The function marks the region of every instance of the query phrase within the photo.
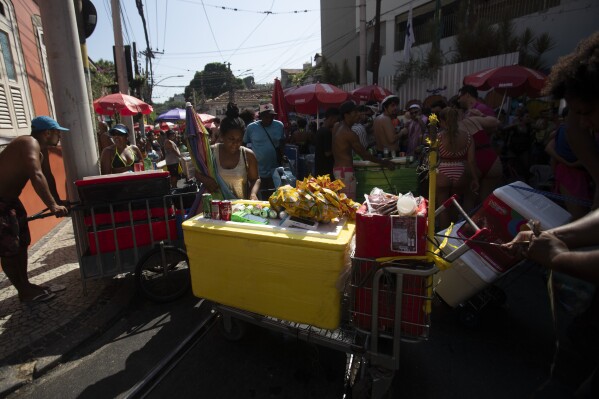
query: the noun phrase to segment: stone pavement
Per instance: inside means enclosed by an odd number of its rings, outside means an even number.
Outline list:
[[[23,304],[19,301],[16,291],[3,272],[0,272],[0,397],[14,390],[58,364],[62,358],[77,346],[100,332],[124,310],[134,292],[132,279],[116,278],[87,281],[87,294],[83,292],[71,219],[67,218],[63,221],[39,242],[30,248],[28,274],[31,282],[44,285],[57,284],[65,285],[67,289],[56,294],[55,298],[45,303]]]

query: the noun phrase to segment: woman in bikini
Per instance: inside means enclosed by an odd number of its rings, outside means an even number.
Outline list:
[[[104,149],[101,155],[101,174],[112,174],[130,171],[134,171],[136,163],[141,163],[143,159],[142,153],[138,147],[134,145],[128,145],[128,138],[129,130],[124,124],[117,124],[108,132],[113,138],[114,144]]]
[[[439,123],[441,130],[438,135],[439,141],[439,150],[438,170],[436,190],[436,206],[439,206],[454,194],[462,196],[468,186],[468,180],[470,180],[469,189],[474,192],[478,191],[479,186],[476,169],[474,147],[472,138],[465,128],[458,122],[459,116],[457,109],[448,107],[442,110],[439,116]],[[443,229],[449,226],[451,220],[456,220],[457,215],[454,208],[450,209],[438,215],[438,229]],[[466,167],[474,178],[468,179],[466,173]]]
[[[479,202],[483,200],[502,184],[503,176],[503,168],[501,160],[491,142],[491,133],[497,130],[500,122],[497,118],[491,116],[487,116],[476,110],[470,110],[469,115],[460,121],[459,125],[471,135],[474,144],[476,165],[478,170],[478,177],[480,180],[480,189],[478,193],[471,192],[467,192],[465,196],[464,203],[465,209],[468,211],[474,208]]]
[[[252,150],[242,146],[245,129],[245,124],[239,116],[239,110],[232,102],[227,105],[226,117],[220,123],[220,137],[222,141],[211,146],[212,152],[216,161],[217,171],[226,187],[222,187],[213,179],[196,171],[196,179],[204,185],[209,193],[221,191],[226,199],[245,199],[258,200],[258,192],[260,188],[260,179],[258,169],[258,161]]]

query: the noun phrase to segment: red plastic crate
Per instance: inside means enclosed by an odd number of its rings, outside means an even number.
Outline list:
[[[146,208],[142,209],[132,209],[131,215],[128,210],[124,211],[113,211],[115,224],[129,223],[131,220],[136,221],[148,220],[148,213]],[[112,225],[112,218],[110,212],[104,212],[100,213],[95,213],[94,216],[96,227],[107,225]],[[163,207],[157,207],[153,208],[150,208],[150,218],[165,218],[164,209]],[[87,213],[83,220],[86,226],[91,227],[93,226],[92,221],[92,215]],[[174,212],[172,208],[167,208],[167,216],[173,216]]]
[[[130,225],[119,227],[112,229],[101,230],[96,232],[88,232],[89,248],[90,254],[94,255],[98,253],[96,242],[96,234],[99,242],[100,253],[114,252],[116,249],[114,234],[114,230],[116,233],[119,250],[123,250],[133,248],[133,238],[135,233],[136,243],[138,247],[151,244],[150,224],[146,223],[140,223],[135,225],[133,231]],[[168,239],[165,220],[157,221],[151,223],[152,229],[152,234],[154,241],[164,240]],[[170,231],[170,239],[174,240],[178,238],[178,234],[176,222],[173,218],[172,220],[168,220],[168,224]]]
[[[427,221],[427,200],[423,199],[418,209],[418,216],[400,216],[368,215],[366,205],[361,206],[356,215],[356,243],[355,256],[361,258],[376,258],[409,255],[420,256],[425,255],[426,247]],[[412,242],[405,241],[406,245],[401,244],[405,237],[414,237]]]
[[[428,335],[429,314],[427,308],[429,299],[427,295],[427,277],[404,274],[401,304],[401,335],[415,337],[423,337]],[[375,271],[380,267],[376,261],[365,261],[361,260],[359,266],[354,269],[352,276],[352,286],[354,290],[351,318],[354,326],[365,331],[370,331],[372,327],[372,278]],[[380,333],[394,335],[395,315],[395,304],[397,293],[395,275],[381,276],[379,287],[378,308],[378,328]]]

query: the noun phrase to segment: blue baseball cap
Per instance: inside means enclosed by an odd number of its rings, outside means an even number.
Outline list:
[[[129,134],[129,130],[127,126],[123,124],[117,124],[109,130],[109,134],[114,136],[115,135],[119,135],[126,136]]]
[[[55,130],[66,131],[70,130],[59,125],[57,121],[53,119],[48,116],[39,116],[31,120],[31,126],[33,131]]]

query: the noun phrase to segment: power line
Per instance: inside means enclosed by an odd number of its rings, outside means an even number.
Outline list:
[[[125,16],[122,5],[119,0],[119,12],[120,18],[125,29],[126,42],[129,43],[131,43],[131,41],[128,28],[125,20]]]
[[[159,28],[158,21],[158,0],[155,0],[155,10],[156,28],[156,45],[157,47],[159,43],[158,26]],[[158,50],[158,47],[155,49]]]
[[[235,54],[241,47],[242,45],[246,43],[256,30],[259,28],[269,15],[270,14],[266,14],[264,17],[257,25],[246,37],[243,41],[238,47],[229,57],[228,61],[232,60],[231,59]],[[275,0],[273,0],[271,4],[270,9],[272,10]]]
[[[165,14],[164,23],[163,42],[163,52],[165,48],[166,35],[167,29],[167,25],[168,7],[168,0],[166,0],[165,3]]]
[[[202,0],[202,5],[227,11],[242,12],[260,14],[274,15],[295,14],[301,14],[321,11],[316,9],[306,9],[283,11],[277,12],[270,10],[253,10],[222,6],[221,5],[205,4]],[[343,6],[339,7],[335,7],[323,8],[323,10],[332,10],[348,8],[357,8],[357,6]],[[178,1],[194,4],[200,4],[196,1],[188,0],[180,0]]]
[[[207,14],[204,4],[203,0],[202,1],[202,5],[205,16],[210,30],[214,41],[217,48],[224,63],[225,61],[225,59],[222,54],[219,46],[215,36],[211,25],[210,20]]]

